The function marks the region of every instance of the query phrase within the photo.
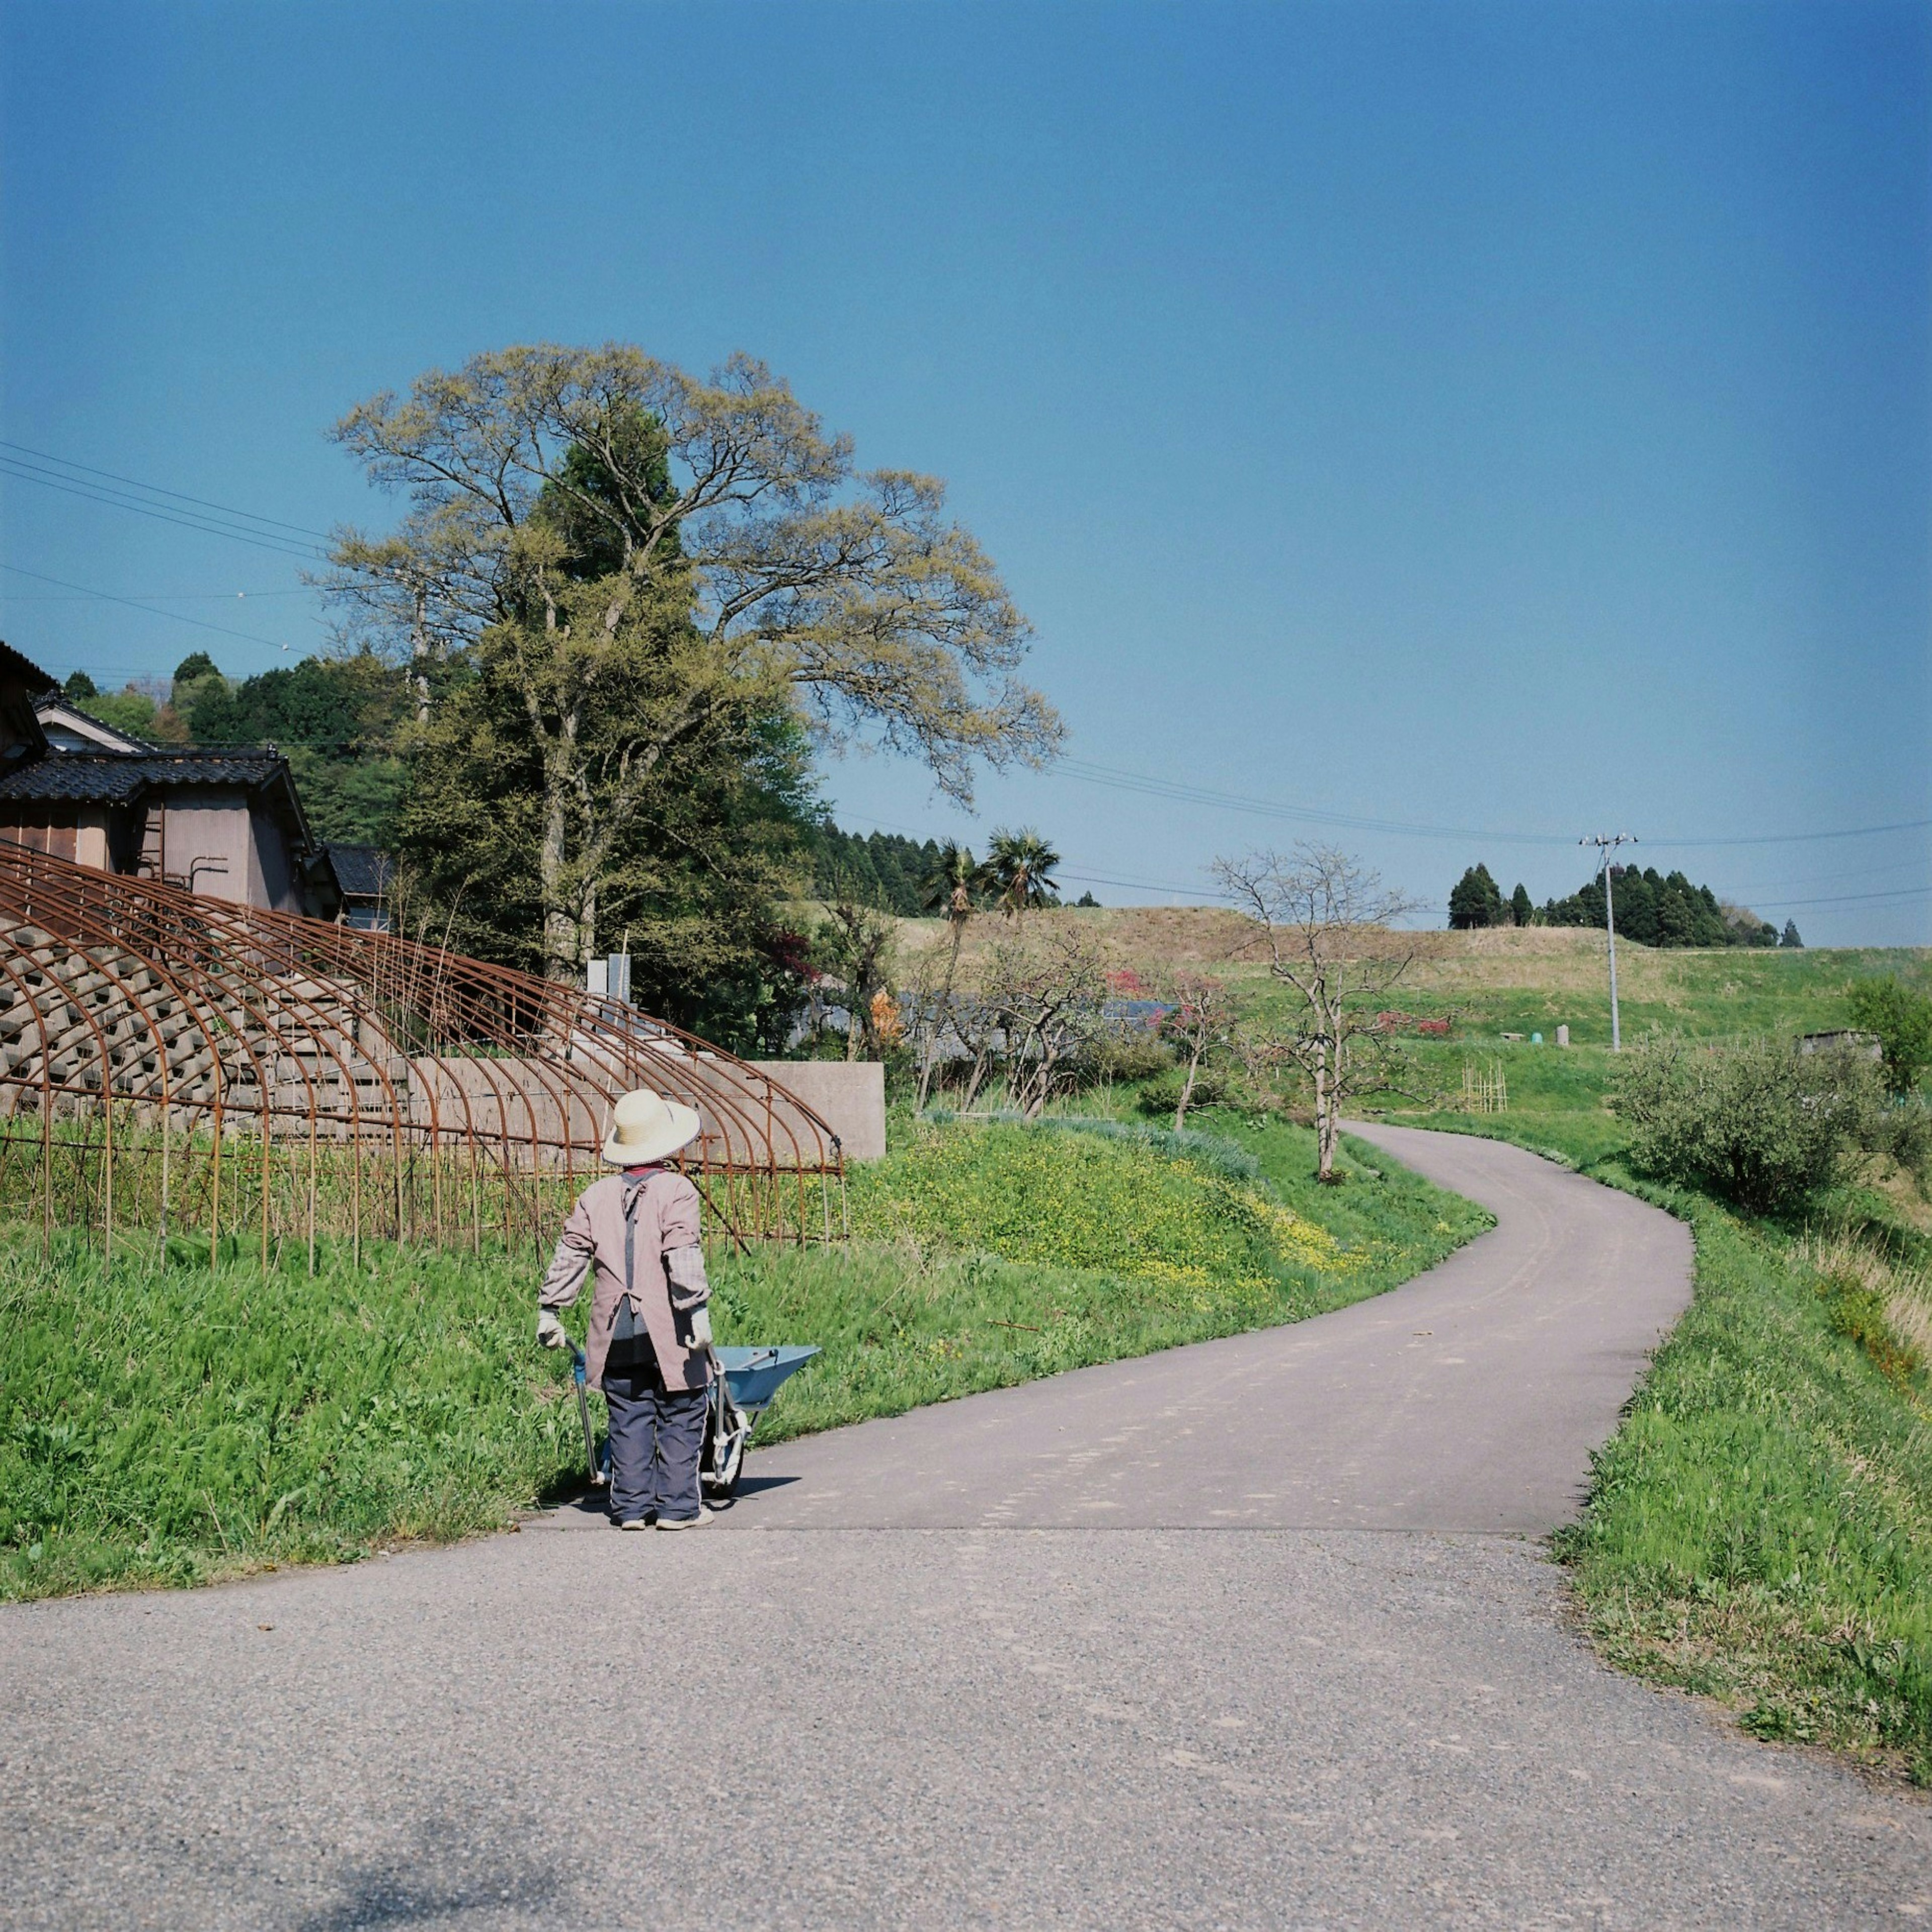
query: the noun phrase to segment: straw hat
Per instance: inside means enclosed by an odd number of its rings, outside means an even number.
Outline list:
[[[700,1114],[689,1106],[667,1100],[651,1090],[639,1089],[620,1096],[614,1107],[609,1132],[602,1150],[604,1161],[620,1168],[646,1166],[664,1160],[689,1143],[700,1131]]]

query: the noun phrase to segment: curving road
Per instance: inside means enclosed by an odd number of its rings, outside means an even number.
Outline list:
[[[1588,1458],[1688,1292],[1689,1244],[1676,1223],[1509,1147],[1374,1127],[1364,1137],[1497,1213],[1498,1228],[1407,1288],[1304,1324],[1088,1371],[759,1454],[752,1493],[719,1528],[698,1538],[620,1537],[568,1510],[490,1541],[203,1592],[48,1604],[0,1612],[0,1832],[9,1924],[24,1928],[666,1927],[1838,1927],[1932,1919],[1932,1810],[1818,1759],[1752,1744],[1700,1707],[1604,1672],[1562,1625],[1558,1580],[1532,1540],[1574,1510]]]

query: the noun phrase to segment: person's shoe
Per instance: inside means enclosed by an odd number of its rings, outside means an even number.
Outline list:
[[[646,1515],[622,1520],[619,1525],[620,1528],[627,1532],[645,1531],[652,1526],[651,1519]]]
[[[694,1516],[680,1518],[660,1517],[656,1526],[660,1531],[673,1532],[700,1528],[710,1524],[714,1519],[714,1511],[701,1504],[698,1512]]]

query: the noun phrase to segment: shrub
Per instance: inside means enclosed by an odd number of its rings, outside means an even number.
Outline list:
[[[1635,1166],[1660,1178],[1722,1196],[1754,1212],[1789,1211],[1840,1177],[1862,1152],[1886,1151],[1896,1111],[1886,1107],[1877,1066],[1850,1052],[1799,1055],[1782,1042],[1762,1037],[1727,1045],[1693,1045],[1672,1036],[1657,1038],[1636,1048],[1616,1072],[1611,1106],[1630,1129],[1630,1156]]]
[[[1174,1066],[1173,1055],[1161,1035],[1149,1026],[1138,1025],[1107,1028],[1088,1043],[1082,1057],[1080,1072],[1087,1078],[1126,1084],[1152,1078]]]
[[[1174,1066],[1143,1085],[1136,1098],[1136,1108],[1150,1116],[1172,1116],[1179,1104],[1186,1077],[1186,1069]],[[1228,1072],[1204,1064],[1196,1070],[1190,1107],[1212,1106],[1228,1100],[1232,1088]]]
[[[1932,998],[1904,986],[1894,976],[1862,980],[1852,987],[1849,1003],[1856,1025],[1879,1039],[1888,1083],[1893,1094],[1902,1097],[1911,1093],[1932,1058]]]

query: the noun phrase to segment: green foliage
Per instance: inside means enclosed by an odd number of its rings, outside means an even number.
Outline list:
[[[1284,1208],[1274,1192],[1204,1166],[1182,1142],[1069,1133],[1065,1123],[1045,1130],[1016,1124],[924,1125],[881,1164],[859,1171],[851,1198],[855,1232],[962,1248],[984,1247],[1010,1259],[1095,1271],[1150,1284],[1184,1298],[1239,1291],[1270,1296],[1286,1281],[1346,1278],[1370,1258],[1365,1250],[1337,1240],[1318,1220]]]
[[[1278,1198],[1257,1156],[1234,1141],[1196,1130],[1163,1128],[1144,1124],[1072,1115],[1043,1117],[1034,1124],[1040,1132],[1085,1132],[1102,1138],[1125,1142],[1150,1149],[1165,1159],[1190,1162],[1221,1178],[1254,1184],[1270,1198]]]
[[[158,708],[153,698],[130,685],[118,693],[99,692],[88,700],[84,706],[88,715],[116,730],[137,738],[153,739]]]
[[[1895,976],[1858,980],[1852,987],[1848,1002],[1856,1027],[1876,1036],[1880,1041],[1888,1084],[1893,1094],[1902,1096],[1912,1092],[1932,1060],[1932,997],[1903,984]]]
[[[596,842],[601,854],[572,875],[586,937],[614,951],[628,932],[634,1001],[734,1050],[775,1047],[798,1000],[798,980],[784,965],[777,906],[796,884],[812,807],[807,740],[791,714],[750,694],[721,696],[628,813],[600,790],[573,814],[572,852]],[[547,794],[544,740],[530,732],[525,698],[532,673],[519,659],[519,633],[506,627],[447,675],[428,724],[416,733],[412,784],[400,816],[400,848],[430,902],[448,919],[451,944],[474,956],[536,971],[546,970],[543,846]],[[637,625],[607,652],[611,683],[584,713],[582,753],[619,761],[621,742],[662,708],[682,704],[683,671],[665,664]],[[674,658],[692,646],[684,616],[675,608],[660,614],[682,637],[664,646]]]
[[[173,674],[173,680],[176,684],[190,683],[206,678],[220,676],[220,674],[213,658],[206,652],[197,651],[190,654],[178,665]]]
[[[932,838],[921,843],[905,837],[876,831],[868,835],[844,832],[827,817],[812,829],[809,837],[814,896],[822,900],[845,897],[873,908],[904,917],[916,917],[927,910],[926,883],[940,860],[940,846]]]
[[[64,696],[72,703],[80,704],[98,696],[98,688],[92,678],[84,670],[76,670],[70,674],[62,687]]]
[[[340,658],[310,658],[232,685],[209,665],[191,682],[177,673],[175,707],[184,717],[191,742],[205,746],[274,744],[286,754],[310,824],[320,838],[394,848],[408,776],[404,741],[414,715],[414,698],[403,673],[366,651]]]
[[[1059,902],[1058,886],[1051,874],[1061,862],[1060,854],[1033,828],[1012,830],[1001,828],[993,833],[983,868],[984,889],[990,900],[1003,910],[1012,914],[1054,905]]]
[[[572,1464],[575,1419],[554,1375],[532,1352],[529,1268],[387,1248],[358,1271],[339,1255],[314,1280],[295,1264],[264,1276],[248,1264],[218,1268],[122,1252],[110,1268],[79,1240],[59,1240],[49,1267],[32,1238],[15,1235],[0,1250],[0,1594],[38,1594],[126,1581],[194,1582],[236,1563],[341,1559],[391,1535],[453,1536],[490,1526],[555,1483]]]
[[[1135,1099],[1138,1109],[1150,1116],[1172,1116],[1179,1104],[1187,1074],[1185,1066],[1172,1066],[1144,1084]],[[1230,1070],[1204,1063],[1196,1070],[1190,1106],[1214,1107],[1232,1097],[1234,1090],[1234,1078]]]
[[[1517,928],[1527,928],[1534,918],[1533,902],[1526,886],[1520,880],[1514,890],[1510,902],[1511,922]]]
[[[1708,886],[1694,886],[1680,870],[1660,876],[1654,868],[1611,868],[1617,934],[1643,945],[1660,947],[1775,947],[1780,942],[1777,928],[1742,909],[1724,908]],[[1567,899],[1546,902],[1540,922],[1557,926],[1605,928],[1608,920],[1604,881],[1600,874]]]
[[[1104,1027],[1087,1046],[1082,1072],[1085,1079],[1126,1084],[1155,1079],[1174,1066],[1174,1055],[1161,1032],[1145,1024],[1115,1024]],[[1168,1102],[1167,1112],[1172,1113],[1173,1102]]]
[[[386,390],[349,412],[334,434],[380,485],[408,489],[412,508],[388,538],[342,537],[327,587],[357,629],[446,681],[422,731],[404,838],[436,910],[477,926],[495,957],[536,954],[546,976],[569,983],[634,915],[667,932],[662,958],[685,1003],[728,986],[724,1010],[748,1024],[761,926],[769,924],[798,841],[800,797],[778,798],[785,750],[809,727],[920,755],[950,794],[964,800],[978,762],[1038,761],[1059,741],[1058,717],[1017,679],[1028,628],[976,542],[944,517],[943,486],[902,471],[856,471],[849,438],[830,436],[768,369],[741,355],[700,382],[627,344],[518,346],[421,377],[406,398]],[[495,819],[508,835],[498,854],[486,835]]]
[[[1499,926],[1508,922],[1504,902],[1497,885],[1485,865],[1479,863],[1468,868],[1450,892],[1448,902],[1448,923],[1452,929],[1471,929]]]
[[[1827,1306],[1827,1322],[1832,1333],[1855,1342],[1884,1375],[1902,1388],[1909,1389],[1925,1366],[1916,1349],[1893,1332],[1886,1297],[1856,1274],[1840,1269],[1820,1273],[1817,1292]]]
[[[488,1252],[480,1258],[367,1244],[361,1268],[333,1250],[312,1280],[297,1257],[267,1274],[243,1260],[210,1269],[201,1246],[176,1241],[168,1258],[126,1240],[110,1268],[78,1239],[60,1238],[46,1266],[35,1233],[0,1237],[0,1598],[142,1583],[196,1582],[272,1562],[350,1560],[397,1538],[447,1538],[492,1527],[531,1501],[574,1490],[582,1448],[566,1363],[534,1348],[532,1257]],[[854,1171],[851,1208],[862,1238],[845,1249],[713,1252],[716,1324],[722,1342],[815,1341],[825,1354],[785,1390],[759,1430],[764,1442],[1100,1361],[1318,1312],[1394,1285],[1487,1225],[1479,1211],[1398,1171],[1342,1196],[1308,1186],[1309,1137],[1264,1136],[1247,1155],[1204,1137],[1065,1121],[1055,1128],[924,1128],[885,1162]],[[1096,1200],[1126,1238],[1113,1240]]]
[[[1794,919],[1788,918],[1779,941],[1780,947],[1792,950],[1802,950],[1804,944]]]
[[[1700,1187],[1756,1213],[1789,1213],[1840,1178],[1858,1153],[1873,1147],[1881,1112],[1872,1064],[1853,1052],[1797,1054],[1784,1042],[1756,1036],[1724,1045],[1691,1045],[1676,1036],[1659,1036],[1639,1046],[1618,1070],[1611,1104],[1630,1129],[1630,1160],[1641,1171],[1688,1187]]]

